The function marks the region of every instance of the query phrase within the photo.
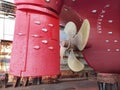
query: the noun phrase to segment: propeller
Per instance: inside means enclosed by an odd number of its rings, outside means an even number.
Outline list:
[[[83,70],[84,68],[84,64],[81,62],[76,58],[74,53],[73,50],[71,50],[70,55],[68,57],[68,65],[71,70],[75,72],[78,72]]]
[[[60,56],[62,60],[63,58],[63,56],[65,52],[70,46],[69,47],[70,43],[69,39],[72,38],[73,38],[77,31],[77,29],[76,25],[72,22],[71,21],[67,23],[64,29],[64,31],[67,35],[67,39],[69,40],[62,41],[62,44],[60,50]]]
[[[71,21],[67,23],[64,29],[64,31],[67,35],[67,40],[62,41],[61,47],[60,50],[60,56],[62,61],[63,59],[63,57],[66,50],[70,50],[70,53],[68,57],[68,65],[71,70],[75,72],[78,72],[84,69],[84,65],[81,61],[76,58],[74,52],[73,52],[75,48],[76,48],[81,51],[84,49],[87,43],[89,37],[90,29],[90,25],[88,20],[86,18],[83,22],[81,27],[78,33],[76,35],[77,30],[76,26],[73,21],[72,23]]]
[[[81,44],[77,44],[78,49],[81,51],[84,49],[87,43],[89,37],[90,29],[90,24],[88,20],[86,18],[83,22],[83,23],[78,33],[78,37],[79,36],[77,39],[79,39],[79,38],[81,35]]]
[[[68,36],[67,35],[68,39],[73,38],[77,31],[77,29],[75,23],[70,21],[70,22],[67,23],[65,27],[64,31]]]

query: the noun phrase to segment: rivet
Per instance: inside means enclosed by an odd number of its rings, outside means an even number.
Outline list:
[[[48,49],[53,50],[55,48],[51,46],[49,47],[48,48]]]
[[[98,30],[103,30],[100,28],[98,28]]]
[[[112,23],[114,21],[112,20],[108,20],[108,23]]]
[[[107,51],[112,51],[109,49],[107,49]]]
[[[42,27],[42,31],[47,32],[48,30],[49,29],[43,28]]]
[[[108,4],[104,7],[110,7],[110,4]]]
[[[101,34],[102,32],[103,31],[99,31],[97,32]]]
[[[36,38],[41,37],[39,35],[35,34],[33,35],[32,36]]]
[[[117,41],[119,40],[114,40],[115,43],[119,42]]]
[[[42,40],[42,43],[47,44],[49,42],[46,40]]]
[[[102,18],[99,18],[98,21],[102,21]]]
[[[18,33],[19,36],[22,36],[24,34],[22,33]]]
[[[48,26],[53,27],[55,25],[51,24],[48,24]]]
[[[102,13],[105,13],[107,11],[103,10],[102,9]]]
[[[116,49],[117,52],[120,51],[120,49]]]
[[[109,35],[112,35],[114,33],[112,32],[108,32]]]
[[[98,24],[101,24],[101,22],[98,22]]]
[[[103,16],[105,15],[100,15],[101,18],[105,17]]]
[[[40,21],[35,21],[34,23],[38,25],[42,24],[41,23]]]
[[[92,10],[92,13],[96,13],[98,11],[96,10]]]
[[[44,0],[49,3],[51,1],[49,0]]]
[[[72,0],[74,2],[77,0]]]
[[[34,46],[33,48],[37,50],[40,49],[40,46]]]
[[[106,43],[110,42],[108,41],[110,40],[105,40]]]
[[[68,8],[64,8],[65,11],[68,11]]]

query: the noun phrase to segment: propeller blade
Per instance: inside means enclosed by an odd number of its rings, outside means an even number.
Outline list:
[[[64,54],[67,49],[68,48],[66,48],[61,45],[60,50],[60,57],[62,61],[63,59]]]
[[[71,21],[69,22],[65,25],[64,31],[67,35],[68,39],[73,38],[75,35],[77,31],[77,28],[74,22]]]
[[[83,22],[83,23],[79,31],[75,37],[76,43],[77,41],[76,45],[81,52],[85,47],[87,43],[89,37],[90,29],[90,24],[88,20],[86,18]]]
[[[76,36],[72,39],[74,40],[70,39],[73,41],[71,41],[74,45],[75,47],[76,45],[78,49],[81,50],[82,42],[82,33],[80,31],[79,34],[75,35]]]
[[[78,72],[83,70],[84,68],[84,64],[79,61],[75,56],[73,52],[74,51],[71,51],[69,56],[68,59],[68,65],[71,70],[75,72]]]

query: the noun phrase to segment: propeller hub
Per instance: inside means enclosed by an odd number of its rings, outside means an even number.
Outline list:
[[[68,40],[64,40],[66,41],[62,41],[61,45],[66,48],[69,48],[70,46],[70,41]]]

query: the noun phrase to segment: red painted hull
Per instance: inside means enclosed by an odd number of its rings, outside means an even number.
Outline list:
[[[75,2],[74,3],[74,4],[65,2],[67,5],[72,7],[74,10],[78,12],[80,16],[84,19],[87,18],[90,22],[91,27],[89,41],[88,39],[88,44],[86,48],[83,52],[85,58],[90,66],[94,68],[96,71],[101,72],[116,73],[120,73],[120,0],[90,0],[92,1],[86,0],[79,0]]]
[[[60,66],[59,45],[59,20],[58,15],[59,11],[58,11],[62,3],[63,2],[59,3],[61,1],[59,0],[58,1],[59,5],[57,7],[57,4],[52,4],[52,2],[47,2],[40,0],[42,1],[38,3],[38,0],[31,4],[32,0],[15,0],[15,1],[17,5],[16,17],[16,21],[14,37],[12,53],[10,65],[10,74],[14,74],[13,75],[22,77],[35,76],[54,75],[58,75],[60,72]],[[48,5],[49,3],[49,6],[48,7],[45,5]],[[51,9],[47,8],[50,6]],[[54,2],[56,1],[54,0],[53,0]],[[42,5],[37,5],[40,4]],[[55,8],[58,7],[57,9]]]
[[[16,22],[14,38],[13,47],[13,51],[10,64],[10,73],[16,76],[33,76],[50,75],[54,75],[59,74],[60,70],[59,43],[59,22],[58,15],[60,8],[56,8],[57,6],[49,6],[50,4],[53,5],[55,4],[48,3],[44,5],[43,0],[41,4],[38,0],[36,0],[33,4],[32,0],[28,0],[28,3],[25,3],[26,0],[16,0],[17,6],[16,18]],[[94,68],[96,71],[101,72],[116,73],[120,73],[120,25],[119,27],[120,21],[120,15],[119,11],[120,1],[118,0],[90,0],[92,1],[86,0],[76,0],[73,4],[72,0],[68,2],[67,4],[68,0],[65,0],[65,5],[69,6],[79,14],[82,19],[83,19],[87,18],[90,22],[91,27],[89,41],[88,39],[88,44],[84,51],[83,52],[85,58],[90,66]],[[48,30],[46,33],[46,29]],[[57,2],[62,1],[60,0]]]

